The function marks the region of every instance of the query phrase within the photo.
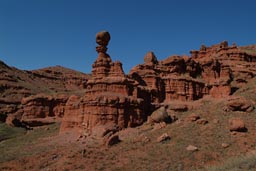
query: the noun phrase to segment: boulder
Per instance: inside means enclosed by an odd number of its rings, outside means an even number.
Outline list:
[[[205,125],[209,122],[205,119],[203,118],[199,118],[201,119],[196,120],[196,123],[201,125]]]
[[[120,142],[119,136],[117,135],[114,135],[110,136],[110,137],[106,139],[105,144],[107,147],[113,146],[114,145]]]
[[[160,107],[160,108],[156,110],[148,117],[148,121],[146,122],[151,123],[158,123],[162,122],[169,123],[171,122],[171,118],[168,114],[166,108],[167,107]]]
[[[228,120],[229,124],[229,130],[232,131],[241,132],[245,132],[247,131],[247,127],[246,129],[245,124],[243,120],[239,118],[232,118]]]
[[[227,143],[223,143],[220,145],[224,148],[227,148],[231,145]]]
[[[251,101],[244,99],[246,98],[238,97],[240,98],[236,98],[232,99],[226,103],[226,104],[224,108],[225,111],[236,111],[251,112],[254,110],[254,106]]]
[[[193,145],[190,145],[186,147],[187,152],[188,151],[193,151],[191,152],[198,151],[198,148],[197,147]]]
[[[186,116],[186,120],[192,122],[196,121],[200,119],[200,116],[196,114],[192,113],[194,114],[192,114],[187,117]]]
[[[171,139],[171,138],[167,133],[163,133],[162,135],[157,138],[157,142],[161,142]]]
[[[99,137],[103,137],[107,135],[108,134],[113,134],[117,132],[119,130],[117,125],[116,125],[112,123],[108,123],[103,125],[98,125],[94,127],[93,126],[92,132],[92,136]]]

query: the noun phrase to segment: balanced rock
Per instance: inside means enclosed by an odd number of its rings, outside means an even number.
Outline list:
[[[105,31],[101,31],[97,33],[96,36],[96,43],[103,46],[107,46],[111,38],[109,32]]]

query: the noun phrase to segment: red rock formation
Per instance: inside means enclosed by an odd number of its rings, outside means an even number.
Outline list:
[[[82,132],[85,124],[86,129],[90,130],[98,124],[103,125],[109,123],[116,124],[120,128],[135,126],[141,124],[146,120],[144,100],[138,97],[140,90],[139,88],[135,87],[135,81],[126,77],[124,73],[120,62],[115,62],[113,63],[110,57],[106,52],[107,50],[106,46],[110,37],[108,33],[100,33],[96,37],[96,42],[100,45],[95,49],[98,53],[98,57],[92,66],[92,78],[87,81],[86,86],[86,91],[83,97],[79,98],[73,96],[68,100],[64,116],[61,127],[61,132],[71,131]],[[101,40],[99,39],[105,39],[105,37],[109,37],[109,39]],[[103,44],[98,42],[106,42]]]
[[[218,85],[232,85],[239,88],[250,79],[252,79],[256,74],[255,66],[256,58],[256,53],[250,53],[242,48],[237,47],[234,43],[232,46],[228,46],[228,42],[225,41],[221,43],[210,47],[203,46],[199,51],[194,51],[196,50],[191,51],[191,57],[203,65],[206,64],[212,68],[207,67],[203,67],[204,71],[202,74],[207,81],[212,83],[215,82],[222,82]],[[214,61],[210,66],[210,60]],[[207,61],[209,62],[204,62]]]
[[[150,98],[150,103],[157,103],[165,101],[169,101],[175,99],[184,100],[195,100],[201,98],[205,95],[210,95],[216,98],[221,98],[226,97],[233,93],[233,91],[244,83],[256,76],[255,63],[256,55],[246,53],[245,51],[241,50],[235,45],[229,47],[227,41],[224,41],[219,44],[209,47],[202,45],[199,51],[191,50],[191,58],[184,56],[185,57],[177,56],[172,56],[159,62],[153,52],[147,53],[144,58],[144,64],[135,66],[129,73],[129,77],[135,80],[148,91]]]
[[[85,124],[87,128],[91,129],[98,124],[103,124],[112,123],[117,125],[121,128],[130,127],[135,126],[141,124],[145,121],[144,110],[143,111],[144,105],[142,99],[136,99],[132,97],[127,96],[127,97],[123,96],[120,94],[114,94],[110,92],[108,93],[103,93],[93,96],[85,96],[81,98],[76,99],[73,97],[68,101],[64,117],[62,122],[61,131],[62,132],[73,130],[80,131],[83,129],[82,125]]]
[[[54,67],[50,67],[42,69],[30,71],[24,71],[7,65],[0,61],[0,121],[5,122],[9,122],[12,126],[12,121],[17,120],[21,124],[21,119],[24,114],[24,120],[27,120],[29,118],[38,119],[42,119],[42,115],[38,113],[44,113],[44,118],[47,119],[48,115],[52,115],[62,117],[64,112],[63,109],[67,100],[67,94],[74,91],[77,93],[83,88],[84,83],[90,76],[73,70],[58,66]],[[55,95],[54,96],[51,94],[60,94],[66,94],[65,96]],[[53,110],[50,113],[51,108]],[[13,125],[19,125],[18,123]]]
[[[210,94],[208,88],[203,81],[195,78],[201,74],[201,69],[199,64],[195,61],[190,58],[177,56],[172,56],[162,61],[158,62],[156,57],[152,58],[147,57],[152,56],[150,51],[143,59],[155,59],[149,64],[149,60],[145,60],[143,65],[136,66],[130,71],[129,76],[134,79],[138,81],[141,85],[148,88],[150,95],[150,103],[159,103],[164,101],[168,101],[177,99],[185,101],[186,100],[195,100],[201,98],[206,94]]]
[[[201,82],[195,79],[189,78],[180,77],[174,76],[170,76],[168,77],[164,77],[165,89],[165,101],[169,101],[178,99],[179,100],[185,101],[190,100],[196,100],[202,98],[205,94],[209,94],[209,90],[208,89],[203,82]]]
[[[21,122],[25,123],[26,125],[33,126],[42,125],[46,123],[53,122],[54,122],[54,119],[62,118],[64,114],[65,107],[68,97],[65,95],[49,96],[51,95],[38,94],[38,95],[27,97],[29,98],[23,98],[21,104],[22,104],[22,108],[21,109],[22,113]],[[50,122],[49,120],[52,118]]]

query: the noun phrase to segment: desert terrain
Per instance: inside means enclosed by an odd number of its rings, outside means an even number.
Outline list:
[[[256,74],[256,45],[240,46],[233,44],[229,46],[227,40],[215,45],[208,46],[202,45],[199,50],[191,50],[190,56],[171,56],[159,61],[153,52],[148,52],[144,58],[144,63],[133,67],[128,74],[124,73],[121,61],[113,62],[106,49],[110,37],[105,33],[99,33],[96,38],[98,56],[92,67],[92,73],[87,74],[59,66],[50,67],[31,71],[22,70],[9,66],[1,60],[0,65],[0,170],[7,171],[40,170],[44,171],[105,170],[125,171],[138,170],[152,170],[189,171],[194,170],[217,171],[256,170]]]

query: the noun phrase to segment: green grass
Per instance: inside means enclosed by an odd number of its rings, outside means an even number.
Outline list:
[[[48,149],[45,148],[51,148],[47,146],[38,146],[37,143],[39,142],[40,138],[44,138],[58,134],[60,125],[58,122],[54,124],[36,128],[34,130],[26,131],[24,129],[20,128],[14,128],[10,127],[5,124],[1,124],[0,127],[0,136],[4,138],[6,140],[1,141],[0,144],[0,163],[16,159],[18,159],[22,158],[26,156],[33,155],[40,153]]]
[[[4,123],[0,123],[0,142],[4,140],[5,140],[17,137],[18,136],[24,135],[26,131],[24,128],[12,127],[11,127]]]

